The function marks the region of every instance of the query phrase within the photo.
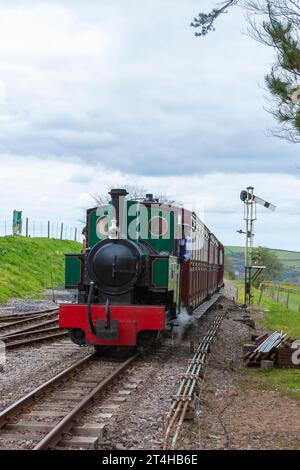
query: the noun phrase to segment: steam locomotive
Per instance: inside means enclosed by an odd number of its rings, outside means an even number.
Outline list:
[[[72,341],[79,345],[92,344],[98,352],[108,346],[146,346],[152,343],[160,332],[170,328],[182,310],[187,310],[189,314],[223,285],[224,262],[224,247],[203,223],[195,213],[174,205],[161,202],[150,194],[141,199],[128,199],[128,192],[123,189],[114,189],[110,191],[110,200],[108,204],[88,210],[85,231],[85,246],[81,253],[65,255],[65,289],[77,289],[76,303],[61,304],[59,311],[59,327],[68,329]]]

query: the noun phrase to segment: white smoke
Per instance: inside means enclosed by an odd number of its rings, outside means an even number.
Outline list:
[[[177,318],[176,321],[176,325],[179,325],[174,328],[175,337],[177,342],[181,341],[182,338],[188,326],[193,325],[191,324],[196,325],[197,321],[195,317],[193,315],[189,315],[187,310],[185,307],[181,306],[180,313]]]

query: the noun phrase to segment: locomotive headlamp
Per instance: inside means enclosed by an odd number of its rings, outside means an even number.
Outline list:
[[[109,228],[108,235],[109,235],[109,239],[118,239],[119,232],[119,228],[118,228],[116,219],[114,217],[111,222],[111,224]]]

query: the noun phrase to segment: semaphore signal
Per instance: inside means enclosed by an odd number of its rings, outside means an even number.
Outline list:
[[[251,305],[253,298],[251,291],[252,283],[265,268],[265,266],[253,266],[252,256],[254,236],[254,223],[257,219],[257,204],[272,211],[276,211],[276,206],[255,195],[253,186],[249,186],[246,190],[241,191],[240,196],[241,201],[244,203],[244,218],[246,225],[246,231],[239,230],[238,233],[246,235],[245,252],[245,306]]]

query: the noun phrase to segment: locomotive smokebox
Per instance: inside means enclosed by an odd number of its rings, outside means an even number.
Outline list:
[[[124,239],[122,240],[107,240],[100,242],[94,246],[89,255],[88,260],[88,270],[91,278],[103,293],[112,295],[123,294],[131,290],[139,278],[142,268],[142,253],[137,244]]]
[[[124,189],[112,189],[109,193],[114,211],[114,217],[116,220],[116,224],[118,228],[119,234],[119,238],[126,238],[126,233],[125,229],[126,225],[125,220],[125,201],[126,197],[129,193]]]

